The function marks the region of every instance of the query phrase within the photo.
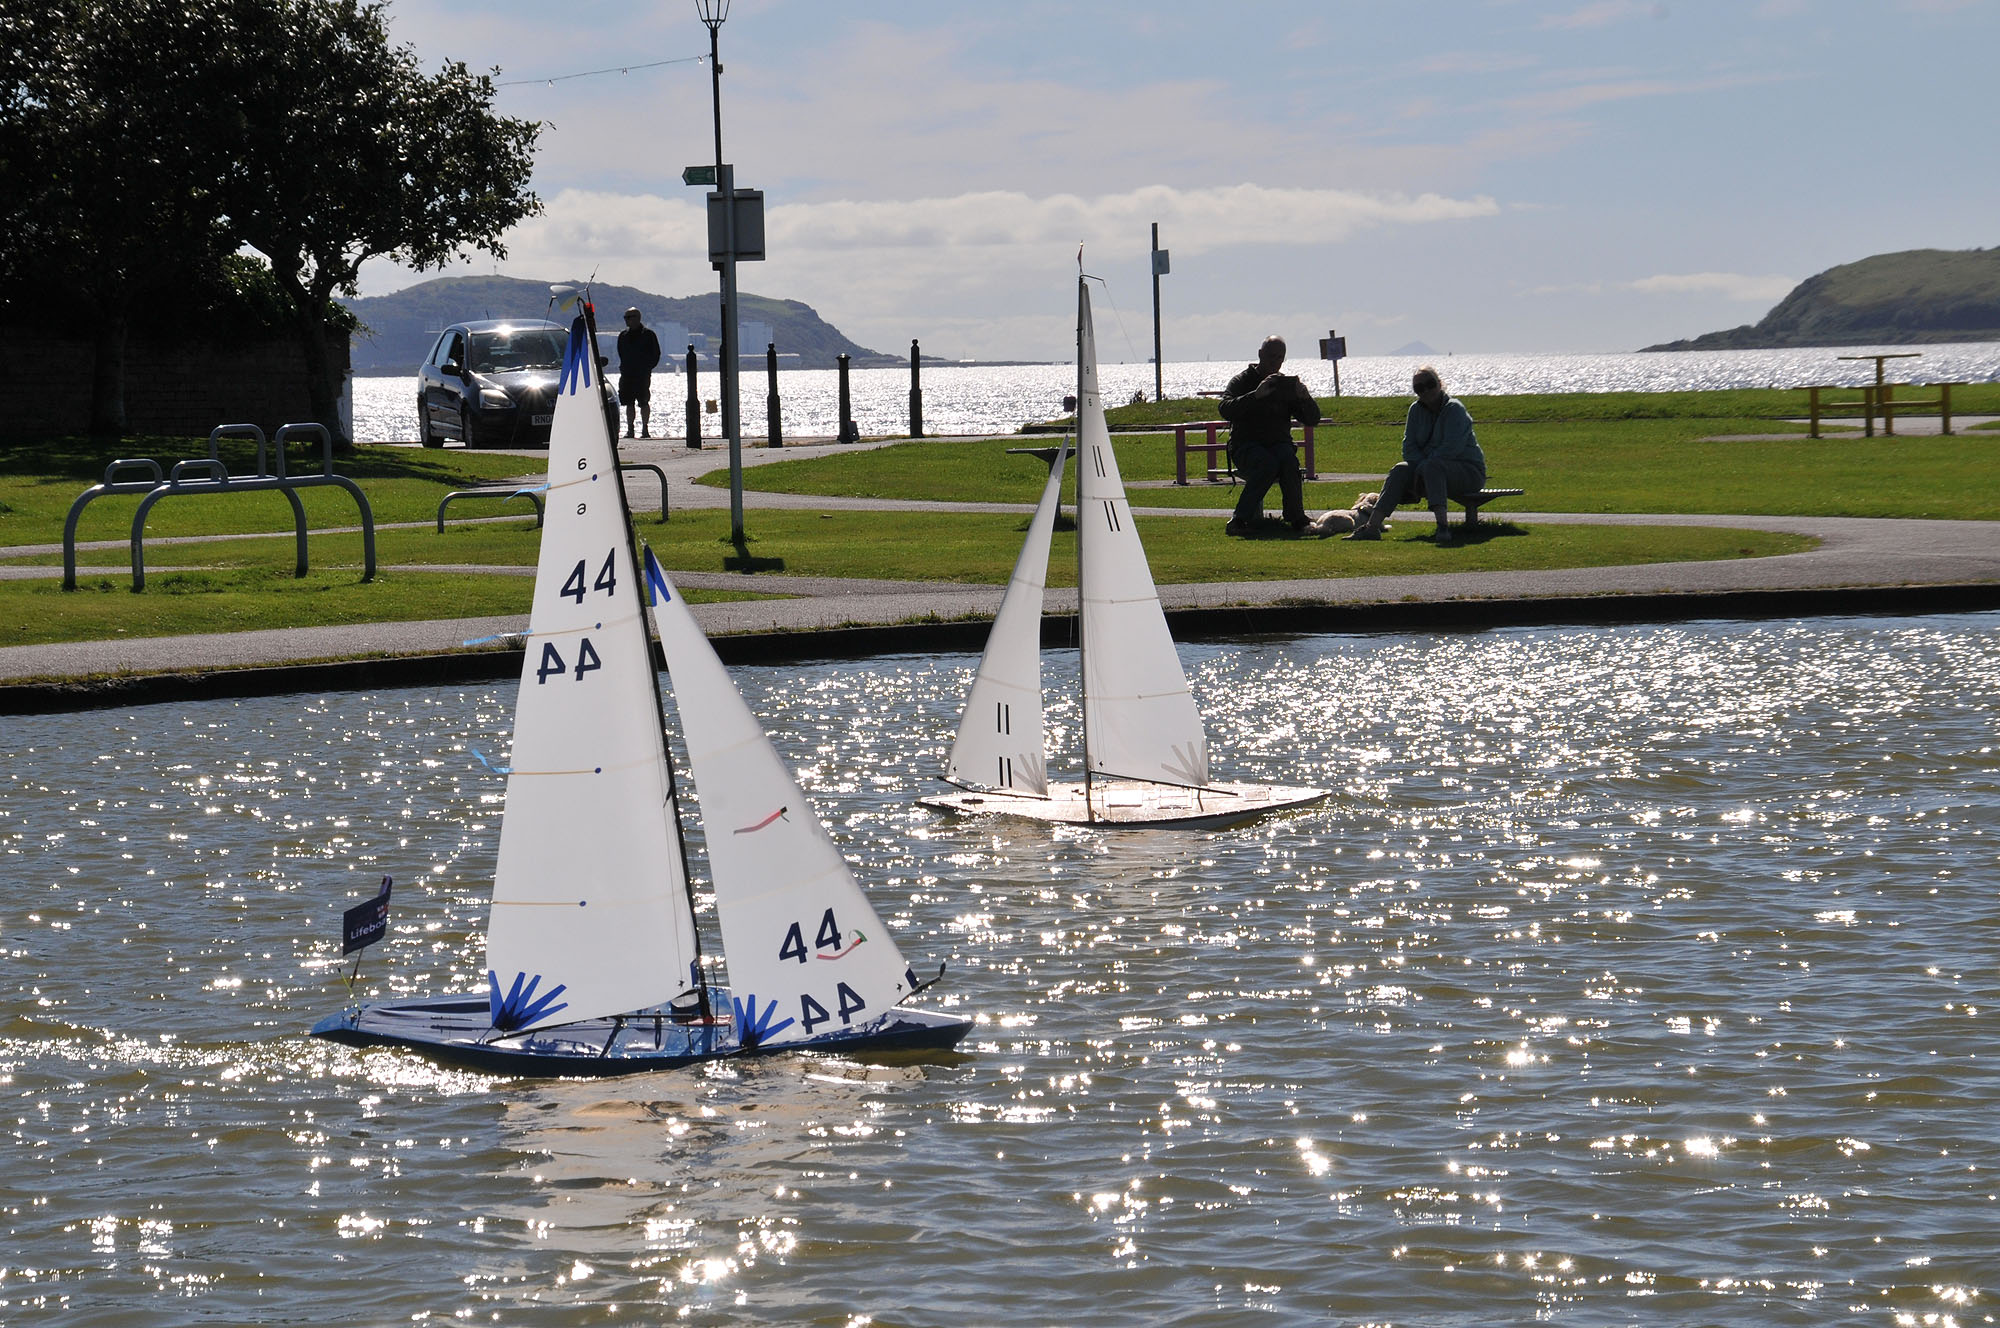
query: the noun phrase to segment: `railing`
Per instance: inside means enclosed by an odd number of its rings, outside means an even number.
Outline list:
[[[364,581],[372,580],[377,568],[372,510],[362,492],[349,478],[334,473],[332,434],[318,423],[284,425],[270,443],[256,424],[220,425],[209,434],[209,457],[177,462],[163,479],[159,463],[149,458],[117,459],[106,468],[104,482],[82,493],[70,508],[64,531],[64,590],[76,590],[75,534],[82,512],[91,501],[107,495],[143,494],[131,526],[130,543],[134,594],[144,590],[145,576],[143,544],[146,518],[155,504],[165,497],[277,490],[285,495],[293,511],[296,537],[295,577],[304,577],[308,570],[307,524],[298,489],[337,486],[353,495],[361,517],[365,560]],[[293,477],[287,474],[286,443],[294,437],[316,434],[322,443],[322,463],[319,473]],[[219,442],[226,437],[254,437],[257,444],[256,473],[231,475],[219,455]],[[118,474],[128,469],[148,471],[148,479],[119,481]],[[267,447],[272,450],[274,466],[267,466]]]

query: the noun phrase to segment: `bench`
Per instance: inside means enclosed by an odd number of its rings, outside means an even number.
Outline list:
[[[1469,527],[1478,524],[1479,509],[1486,504],[1499,499],[1523,496],[1526,490],[1522,488],[1499,488],[1487,487],[1466,498],[1459,500],[1466,513],[1465,525]]]
[[[1865,437],[1875,437],[1875,416],[1881,416],[1885,435],[1894,436],[1895,415],[1899,410],[1905,413],[1935,409],[1940,417],[1941,434],[1951,436],[1951,388],[1964,384],[1946,383],[1934,384],[1940,394],[1934,398],[1898,400],[1894,394],[1896,388],[1913,386],[1909,384],[1882,383],[1878,386],[1844,388],[1837,385],[1811,385],[1804,389],[1808,392],[1809,436],[1816,439],[1822,437],[1821,419],[1858,411],[1862,417]],[[1858,401],[1822,400],[1820,394],[1852,390],[1861,393]]]
[[[1209,482],[1235,482],[1234,472],[1227,459],[1227,441],[1218,439],[1218,431],[1231,427],[1228,421],[1183,422],[1174,426],[1176,454],[1176,484],[1184,487],[1189,485],[1187,459],[1190,451],[1203,451],[1206,455],[1205,474]],[[1315,457],[1315,424],[1303,425],[1304,478],[1317,480]],[[1205,431],[1205,441],[1188,441],[1188,431],[1196,429]],[[1221,465],[1217,461],[1218,453],[1222,455]]]

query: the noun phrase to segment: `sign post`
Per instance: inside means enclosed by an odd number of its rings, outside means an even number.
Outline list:
[[[1339,375],[1339,361],[1347,355],[1346,339],[1337,335],[1331,328],[1327,337],[1319,341],[1321,359],[1332,361],[1334,395],[1337,399],[1341,395]]]
[[[1170,264],[1169,251],[1159,248],[1159,227],[1157,221],[1151,225],[1151,259],[1154,333],[1154,357],[1156,384],[1156,402],[1163,399],[1163,378],[1160,301],[1160,276],[1170,274]]]

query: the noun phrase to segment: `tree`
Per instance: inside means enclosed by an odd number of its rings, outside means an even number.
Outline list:
[[[350,325],[333,296],[352,293],[361,263],[383,255],[420,269],[440,267],[471,248],[505,255],[501,234],[541,207],[528,185],[539,124],[493,114],[493,81],[452,62],[427,77],[410,49],[389,46],[382,3],[356,0],[8,0],[0,9],[0,304],[59,302],[67,320],[89,319],[97,338],[92,431],[117,433],[123,428],[122,365],[129,314],[136,303],[243,287],[243,270],[224,261],[243,245],[267,259],[305,363],[313,416],[341,436],[332,341]]]
[[[17,309],[14,316],[89,322],[95,341],[90,430],[95,435],[117,435],[124,428],[123,363],[130,313],[136,302],[189,281],[213,283],[221,257],[233,247],[221,226],[204,142],[216,138],[212,106],[199,74],[213,15],[203,5],[91,0],[18,0],[0,14],[0,298]]]
[[[292,307],[293,327],[305,359],[314,415],[340,436],[327,318],[335,294],[353,295],[360,266],[370,258],[387,256],[419,270],[440,267],[472,248],[504,257],[503,232],[541,207],[528,185],[540,124],[493,114],[494,81],[453,61],[426,77],[412,49],[389,46],[382,4],[343,0],[227,0],[231,30],[218,56],[215,91],[228,107],[228,157],[218,189],[229,232],[265,257]]]

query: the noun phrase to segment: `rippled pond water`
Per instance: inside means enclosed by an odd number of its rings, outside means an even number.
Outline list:
[[[502,791],[468,750],[504,748],[512,686],[313,695],[4,721],[0,772],[0,1323],[1078,1323],[1082,1324],[1634,1322],[1963,1324],[1991,1322],[2000,1285],[1996,916],[2000,914],[2000,615],[1285,639],[1183,647],[1223,774],[1328,784],[1339,794],[1320,811],[1218,834],[1104,833],[947,822],[910,808],[942,761],[970,656],[736,670],[914,962],[950,960],[944,991],[980,1024],[961,1057],[886,1064],[792,1057],[602,1082],[498,1081],[305,1040],[300,1030],[345,997],[338,917],[386,872],[398,878],[393,936],[361,965],[361,987],[379,993],[473,987]]]

